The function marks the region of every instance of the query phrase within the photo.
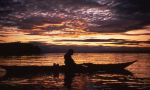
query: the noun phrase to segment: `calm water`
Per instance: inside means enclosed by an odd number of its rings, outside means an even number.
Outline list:
[[[10,77],[7,77],[7,74],[4,69],[0,69],[0,88],[3,89],[25,90],[65,90],[69,89],[78,90],[130,90],[128,89],[134,90],[138,90],[136,89],[143,90],[150,90],[150,54],[129,54],[125,53],[121,54],[115,53],[78,53],[73,56],[73,57],[76,63],[101,63],[99,64],[106,63],[104,64],[111,63],[117,63],[138,60],[138,61],[127,68],[125,68],[133,74],[131,74],[125,75],[127,74],[107,73],[89,73],[85,74],[81,73],[77,73],[69,76],[69,78],[66,74],[60,73],[59,75],[45,74],[40,74],[28,77],[18,77],[14,76]],[[44,66],[51,65],[54,63],[58,63],[62,65],[64,64],[63,59],[63,53],[52,53],[43,55],[35,56],[23,56],[19,57],[15,56],[11,57],[0,57],[0,65],[15,65],[20,66],[29,65]]]

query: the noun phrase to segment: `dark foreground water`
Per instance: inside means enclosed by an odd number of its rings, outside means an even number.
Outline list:
[[[72,57],[74,58],[76,63],[106,63],[104,64],[111,63],[117,63],[138,60],[138,61],[127,68],[128,72],[129,73],[121,73],[123,72],[117,73],[103,73],[99,72],[93,73],[82,73],[66,74],[62,73],[56,74],[44,73],[33,74],[31,71],[31,75],[7,75],[7,73],[4,69],[0,69],[0,90],[8,89],[11,90],[71,90],[69,89],[78,90],[150,90],[150,54],[129,54],[125,53],[121,54],[115,53],[78,53],[80,54],[76,54]],[[36,65],[38,66],[51,65],[54,63],[58,63],[62,65],[63,65],[63,54],[61,53],[50,53],[52,54],[48,54],[36,56],[23,56],[19,57],[15,56],[11,57],[0,57],[0,65],[17,65],[21,66],[28,65]]]

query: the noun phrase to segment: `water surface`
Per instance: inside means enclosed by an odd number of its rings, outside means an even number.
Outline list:
[[[139,89],[140,90],[149,90],[150,88],[150,54],[144,54],[136,53],[132,54],[124,53],[121,54],[117,53],[78,53],[73,56],[73,57],[76,63],[95,63],[99,64],[116,63],[126,62],[135,60],[139,60],[138,61],[127,68],[126,69],[132,73],[132,74],[112,73],[84,73],[77,73],[69,75],[62,73],[58,75],[50,74],[40,74],[28,77],[16,77],[14,76],[10,77],[6,77],[5,78],[6,74],[5,70],[1,69],[0,70],[0,88],[7,89],[24,90],[31,90],[29,89],[38,90],[45,90],[49,89],[56,90],[64,90],[68,89],[81,90],[113,90],[111,89],[120,90],[125,90],[130,89],[135,90]],[[12,65],[23,66],[27,65],[44,66],[49,66],[53,64],[54,63],[58,63],[62,66],[64,64],[63,53],[49,53],[51,54],[47,54],[35,56],[22,56],[4,57],[0,57],[0,65]]]

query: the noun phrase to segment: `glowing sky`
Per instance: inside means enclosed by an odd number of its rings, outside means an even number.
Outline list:
[[[150,9],[147,3],[150,1],[132,0],[75,0],[11,0],[0,1],[0,42],[4,43],[7,42],[14,42],[18,41],[23,42],[37,42],[55,45],[78,45],[82,46],[86,45],[91,46],[114,46],[121,47],[119,46],[134,47],[150,47],[150,19],[149,21],[150,15]]]

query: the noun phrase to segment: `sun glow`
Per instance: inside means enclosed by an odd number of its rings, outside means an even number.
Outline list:
[[[134,34],[132,35],[136,34],[138,35],[145,34],[150,34],[150,28],[145,28],[147,29],[142,29],[134,30],[126,32],[126,34],[132,34],[130,35]]]
[[[106,34],[104,33],[102,34],[94,32],[87,32],[84,30],[76,30],[71,29],[73,30],[63,31],[60,30],[56,31],[48,32],[44,32],[40,35],[27,35],[27,33],[16,31],[9,31],[4,33],[8,36],[1,38],[1,41],[9,42],[13,42],[17,41],[26,42],[34,41],[47,43],[57,45],[80,45],[97,46],[132,46],[130,47],[136,46],[140,46],[144,47],[145,46],[149,46],[149,44],[141,43],[141,45],[136,45],[120,44],[116,45],[114,40],[114,42],[109,41],[103,42],[85,41],[83,40],[92,39],[102,40],[115,39],[123,39],[133,41],[146,41],[150,39],[150,36],[148,35],[138,35],[136,36],[120,34]],[[78,41],[78,40],[82,40],[83,41]]]
[[[33,29],[26,30],[24,29],[20,29],[16,27],[3,27],[1,32],[0,30],[1,35],[5,35],[5,36],[0,38],[0,41],[3,42],[26,42],[38,42],[56,45],[68,45],[87,46],[112,46],[119,47],[123,46],[132,47],[149,47],[150,45],[148,42],[150,40],[150,36],[148,34],[150,33],[148,27],[146,28],[128,31],[123,33],[108,33],[92,32],[87,30],[87,22],[80,20],[68,20],[58,23],[46,23],[35,25],[31,28]]]

